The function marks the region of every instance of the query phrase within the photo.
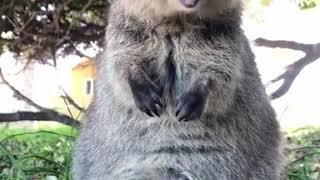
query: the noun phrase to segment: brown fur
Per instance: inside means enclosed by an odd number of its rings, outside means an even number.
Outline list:
[[[89,109],[76,146],[74,164],[75,180],[227,180],[279,180],[282,166],[281,137],[275,114],[269,102],[259,76],[249,44],[240,27],[241,6],[239,0],[201,0],[195,8],[187,9],[180,5],[180,0],[114,0],[110,10],[104,50],[98,59],[98,69],[94,102]]]

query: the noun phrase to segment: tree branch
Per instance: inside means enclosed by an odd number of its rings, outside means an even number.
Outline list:
[[[305,56],[303,57],[291,64],[286,67],[286,71],[274,79],[270,81],[270,83],[274,83],[283,80],[283,82],[280,87],[276,90],[270,95],[271,99],[276,99],[281,97],[288,92],[296,78],[305,67],[320,58],[320,43],[314,44],[305,44],[292,41],[286,41],[278,40],[278,41],[263,39],[264,38],[259,38],[255,40],[255,42],[257,46],[263,46],[273,48],[283,48],[301,51],[305,53]]]
[[[100,42],[105,32],[106,21],[105,14],[108,10],[109,4],[107,0],[84,0],[76,1],[72,0],[60,1],[45,1],[39,4],[37,1],[27,0],[19,2],[8,0],[2,0],[0,3],[0,14],[4,16],[0,20],[0,32],[9,32],[13,33],[6,39],[0,37],[0,45],[5,44],[9,51],[16,53],[18,56],[23,55],[27,59],[32,59],[32,61],[39,61],[47,63],[55,56],[61,55],[62,54],[52,53],[52,50],[63,53],[68,51],[63,51],[70,41],[74,44],[89,44],[92,42]],[[69,51],[72,53],[75,51]]]
[[[13,113],[0,113],[0,123],[5,122],[12,122],[31,121],[52,121],[61,123],[75,128],[79,128],[80,126],[80,122],[75,120],[68,116],[63,114],[58,113],[57,111],[51,110],[45,110],[47,111],[34,112],[24,111],[20,111]]]
[[[43,110],[47,109],[37,104],[29,98],[25,96],[19,91],[16,89],[5,79],[1,69],[0,67],[0,78],[4,84],[10,88],[13,92],[15,97],[17,97],[17,99],[22,100],[28,104],[29,105],[39,110]]]
[[[62,87],[61,89],[63,92],[65,94],[60,97],[62,98],[68,102],[70,104],[77,109],[82,112],[86,110],[85,109],[75,102],[76,101],[72,98],[71,97]]]

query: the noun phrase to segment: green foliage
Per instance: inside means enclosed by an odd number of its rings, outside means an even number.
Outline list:
[[[1,135],[0,144],[0,180],[15,180],[38,179],[44,179],[49,176],[53,176],[60,180],[67,180],[71,179],[71,153],[75,137],[77,133],[76,130],[70,129],[58,129],[60,130],[46,131],[27,132],[24,130],[0,130],[6,135]]]
[[[301,9],[306,9],[313,8],[320,5],[320,0],[300,0],[298,4]]]
[[[288,135],[287,139],[288,143],[287,150],[287,164],[286,171],[288,180],[316,180],[320,179],[320,129],[306,128],[304,129],[300,129],[293,132]]]

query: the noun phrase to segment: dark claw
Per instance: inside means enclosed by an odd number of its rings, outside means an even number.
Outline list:
[[[145,112],[148,116],[153,117],[153,116],[150,111],[145,111]]]
[[[195,90],[194,91],[190,91],[183,94],[182,94],[178,100],[178,104],[176,108],[176,112],[175,113],[179,121],[188,121],[198,119],[202,114],[204,110],[207,98],[207,91],[203,91],[199,90],[200,91]]]
[[[137,79],[129,78],[129,83],[133,96],[136,105],[141,111],[145,113],[151,117],[157,116],[160,117],[160,113],[162,108],[163,108],[163,104],[161,102],[161,93],[160,88],[155,85],[152,81],[147,78],[143,79]]]
[[[163,109],[163,107],[162,103],[158,100],[154,101],[153,100],[153,105],[155,108],[156,109],[161,109],[159,110]],[[160,98],[160,97],[159,96],[159,98]]]
[[[183,117],[179,118],[180,123],[182,121],[187,121],[185,117]]]
[[[155,111],[153,112],[156,116],[160,117],[160,116],[159,112]]]
[[[160,99],[159,97],[157,100],[156,99],[154,103],[157,107],[158,105],[161,110],[163,108],[163,104]]]
[[[175,114],[178,118],[179,115],[181,110],[179,106],[176,111],[176,114]]]
[[[150,110],[149,110],[152,115],[155,116],[153,115],[159,116],[159,113],[157,112],[158,110],[156,106],[156,104],[152,104],[148,107],[150,107]]]

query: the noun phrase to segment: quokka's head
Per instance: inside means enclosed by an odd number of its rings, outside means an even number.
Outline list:
[[[133,13],[140,16],[145,17],[151,16],[158,17],[163,17],[174,16],[184,14],[191,14],[202,17],[213,17],[218,15],[226,10],[234,8],[240,8],[241,4],[241,0],[109,0],[112,2],[116,2],[121,4],[125,8],[128,13]]]

